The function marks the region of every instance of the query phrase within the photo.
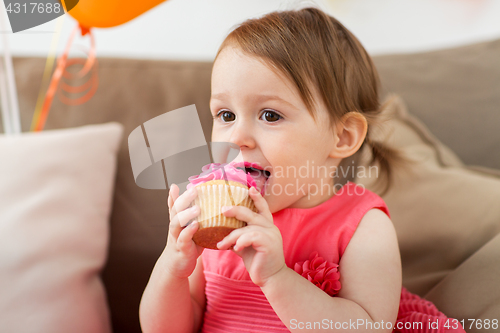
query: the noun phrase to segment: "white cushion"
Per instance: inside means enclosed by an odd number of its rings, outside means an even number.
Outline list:
[[[16,137],[0,136],[0,328],[1,332],[38,333],[76,333],[80,332],[106,333],[111,331],[110,317],[104,288],[99,274],[106,260],[109,232],[108,219],[110,214],[116,164],[116,156],[123,130],[122,125],[114,123],[24,134]]]

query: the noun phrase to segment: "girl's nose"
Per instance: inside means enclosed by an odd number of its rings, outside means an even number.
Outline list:
[[[233,143],[237,145],[242,149],[244,147],[252,150],[255,146],[255,140],[253,134],[252,126],[242,121],[236,123],[233,127],[230,137],[229,142]]]

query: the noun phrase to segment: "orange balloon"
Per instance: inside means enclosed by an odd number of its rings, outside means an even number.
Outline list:
[[[116,26],[128,22],[166,0],[79,0],[75,7],[69,10],[69,14],[77,20],[82,27],[89,28],[93,27],[102,28],[106,28]],[[65,5],[70,6],[71,0],[67,0]]]

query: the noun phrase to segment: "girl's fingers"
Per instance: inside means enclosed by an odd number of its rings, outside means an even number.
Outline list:
[[[249,195],[252,199],[260,215],[261,214],[262,215],[267,219],[272,221],[272,214],[270,211],[269,206],[267,202],[255,187],[251,187],[249,191]]]
[[[187,223],[191,221],[198,216],[200,212],[200,207],[196,206],[191,207],[180,212],[174,216],[170,223],[169,228],[173,236],[177,239],[183,228]]]
[[[217,243],[217,247],[221,250],[225,250],[228,249],[235,244],[239,237],[242,235],[246,232],[248,232],[248,227],[242,227],[244,228],[239,228],[234,230],[222,240],[221,241]]]
[[[246,222],[250,225],[254,225],[269,226],[273,225],[273,218],[266,200],[262,196],[254,187],[250,187],[249,194],[253,201],[259,213],[257,213],[244,206],[225,206],[221,207],[221,211],[225,216],[230,217],[234,217],[242,221]]]
[[[239,237],[236,241],[235,246],[234,244],[233,249],[236,253],[242,250],[247,247],[254,246],[255,246],[259,236],[257,233],[247,232],[249,233],[245,233]]]
[[[273,225],[273,218],[266,200],[262,196],[254,187],[251,187],[249,191],[249,195],[252,199],[259,213],[254,212],[248,208],[243,206],[226,206],[222,207],[221,211],[225,216],[230,217],[234,217],[242,221],[246,222],[250,225],[255,225],[268,226]]]
[[[196,205],[193,206],[178,213],[174,218],[178,224],[182,227],[186,226],[186,225],[200,214],[200,207]]]
[[[192,240],[193,236],[196,232],[198,229],[199,224],[197,221],[193,221],[190,225],[182,229],[177,239],[177,248],[182,252],[187,252],[190,248],[192,245]]]
[[[263,235],[262,232],[255,229],[251,229],[248,227],[242,227],[244,228],[235,229],[221,241],[216,245],[220,250],[231,249],[237,252],[242,250],[247,247],[252,246],[259,245],[260,242],[258,240],[262,238]]]
[[[173,199],[174,197],[174,193],[176,190],[178,194],[178,189],[177,185],[173,184],[172,184],[169,190],[168,200],[168,204],[169,210],[171,209],[175,200]]]
[[[178,188],[174,191],[174,195],[177,195],[177,197],[173,196],[173,205],[170,211],[171,218],[173,219],[176,214],[184,210],[188,207],[189,207],[192,202],[197,196],[198,193],[197,190],[193,187],[183,193],[182,195],[178,196]]]
[[[169,227],[169,234],[171,234],[174,238],[176,241],[179,236],[180,232],[182,231],[182,227],[179,224],[179,223],[173,220],[173,221],[170,222]]]
[[[255,212],[244,206],[222,206],[221,209],[222,214],[227,217],[234,217],[241,221],[247,222],[248,225],[255,225],[268,226],[269,222],[262,216]]]

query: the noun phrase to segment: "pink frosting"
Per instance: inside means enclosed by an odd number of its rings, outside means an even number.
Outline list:
[[[238,169],[237,166],[244,166],[240,163],[230,162],[232,163],[214,163],[208,164],[202,167],[202,173],[199,175],[195,175],[188,178],[190,184],[187,185],[187,190],[194,186],[213,180],[219,180],[236,181],[247,186],[249,188],[254,187],[258,190],[257,184],[253,177],[243,169]],[[261,190],[261,194],[264,195],[265,187],[263,186]]]

